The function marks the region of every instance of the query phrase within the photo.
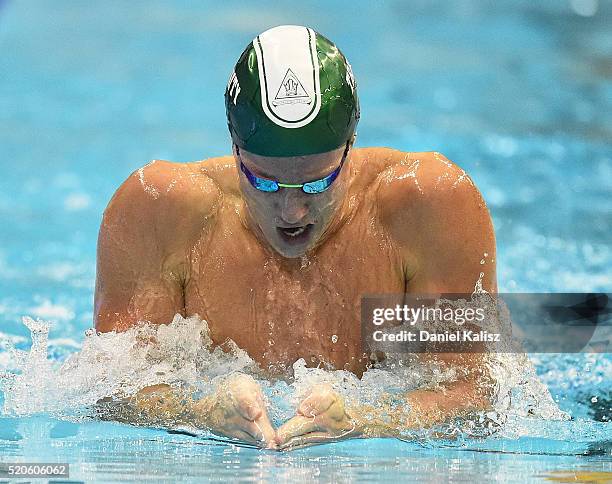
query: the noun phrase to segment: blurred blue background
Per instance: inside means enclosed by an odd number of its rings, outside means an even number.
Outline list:
[[[387,146],[406,151],[440,151],[466,170],[481,190],[493,215],[497,238],[500,291],[611,292],[612,174],[612,1],[604,0],[465,0],[246,2],[131,0],[82,1],[0,0],[0,374],[11,365],[12,354],[1,347],[6,340],[25,350],[29,345],[29,331],[19,322],[23,314],[54,321],[49,350],[52,359],[59,360],[80,348],[84,330],[91,326],[97,233],[102,213],[113,192],[130,173],[152,159],[192,161],[231,153],[225,121],[223,94],[232,67],[245,46],[260,32],[283,23],[308,25],[334,41],[353,64],[362,106],[357,146]],[[112,474],[140,482],[154,476],[196,475],[195,483],[214,472],[231,480],[240,472],[255,479],[394,479],[531,482],[554,469],[610,469],[609,441],[591,442],[605,436],[610,404],[610,354],[548,355],[533,358],[537,371],[562,409],[569,411],[575,419],[550,428],[560,441],[540,440],[536,424],[533,441],[484,440],[482,444],[501,448],[493,453],[445,452],[394,441],[351,442],[277,455],[182,442],[187,438],[94,421],[58,440],[57,430],[71,426],[42,417],[2,420],[4,457],[93,462],[87,481]]]
[[[610,291],[611,270],[612,186],[612,2],[595,0],[401,1],[230,2],[194,1],[0,1],[0,331],[27,335],[19,320],[24,313],[57,321],[53,335],[76,338],[91,324],[97,231],[103,210],[116,188],[131,172],[154,158],[189,161],[231,153],[222,96],[236,58],[257,33],[273,26],[290,23],[308,25],[333,40],[352,63],[363,108],[357,146],[388,146],[407,151],[440,151],[468,171],[482,191],[494,217],[497,235],[500,290],[510,291]]]

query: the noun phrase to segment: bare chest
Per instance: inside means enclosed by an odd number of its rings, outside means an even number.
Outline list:
[[[283,371],[301,357],[310,365],[327,364],[335,368],[343,368],[359,373],[365,369],[367,358],[361,350],[360,303],[362,295],[374,293],[404,292],[404,280],[401,263],[391,243],[364,215],[349,222],[313,253],[289,265],[271,255],[246,229],[230,220],[218,227],[204,246],[194,248],[191,260],[191,277],[185,291],[186,311],[188,315],[197,313],[208,322],[213,340],[218,345],[231,338],[263,367]]]

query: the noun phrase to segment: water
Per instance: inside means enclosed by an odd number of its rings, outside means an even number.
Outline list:
[[[91,324],[96,238],[101,214],[113,191],[129,174],[153,158],[187,161],[230,153],[222,94],[235,59],[255,34],[280,23],[306,23],[334,40],[352,62],[363,106],[357,146],[390,146],[408,151],[440,151],[467,171],[481,190],[491,210],[497,237],[500,291],[610,291],[612,89],[610,64],[612,3],[605,1],[529,1],[383,2],[278,4],[274,3],[150,2],[59,3],[0,1],[0,339],[26,352],[31,347],[30,330],[20,320],[25,315],[53,322],[46,353],[27,353],[36,370],[18,391],[1,397],[0,460],[70,461],[75,479],[136,480],[183,475],[197,481],[211,475],[249,479],[382,479],[540,481],[563,472],[612,471],[609,426],[612,362],[609,354],[531,355],[535,370],[557,404],[572,421],[519,415],[503,431],[489,438],[430,443],[375,439],[350,441],[281,454],[256,451],[186,435],[81,418],[77,410],[84,397],[93,399],[114,382],[68,371],[60,389],[52,387],[60,365],[82,347]],[[0,375],[28,362],[0,346]],[[144,375],[117,365],[115,374]],[[542,389],[538,401],[550,403]]]

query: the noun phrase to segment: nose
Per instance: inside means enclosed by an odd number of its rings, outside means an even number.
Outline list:
[[[308,203],[303,198],[300,193],[291,193],[294,192],[302,192],[298,190],[289,190],[285,189],[285,193],[282,194],[281,207],[281,217],[284,222],[291,224],[296,224],[305,219],[309,211]]]

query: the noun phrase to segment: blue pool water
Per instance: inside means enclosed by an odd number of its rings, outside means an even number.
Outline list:
[[[186,162],[230,153],[224,115],[223,92],[234,61],[254,35],[274,25],[293,23],[309,25],[335,41],[352,63],[363,105],[357,146],[389,146],[407,151],[440,151],[467,171],[481,190],[492,213],[497,234],[499,290],[511,292],[611,291],[611,238],[612,228],[612,30],[612,3],[604,0],[562,0],[329,2],[252,2],[154,1],[59,2],[0,0],[0,376],[16,367],[7,342],[24,351],[30,347],[30,331],[20,321],[26,315],[53,322],[49,344],[50,360],[58,363],[80,349],[86,329],[91,327],[96,239],[102,211],[116,188],[132,171],[154,158]],[[198,482],[205,478],[325,480],[384,479],[526,482],[565,477],[565,472],[612,471],[609,415],[612,398],[612,359],[609,354],[531,355],[538,374],[570,421],[533,420],[509,435],[456,442],[420,443],[389,440],[350,441],[280,454],[230,446],[196,437],[93,420],[73,421],[46,412],[17,416],[5,409],[0,414],[0,461],[71,462],[73,479],[117,481],[184,477]],[[43,402],[47,396],[42,386],[31,393]]]

